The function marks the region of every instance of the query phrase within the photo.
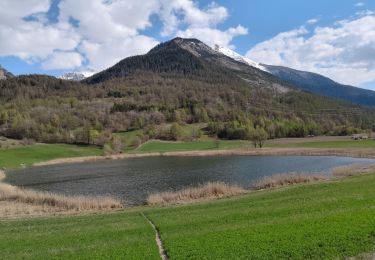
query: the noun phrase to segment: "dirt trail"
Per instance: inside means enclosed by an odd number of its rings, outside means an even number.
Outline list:
[[[162,260],[168,260],[169,258],[163,244],[163,242],[161,239],[160,233],[159,232],[157,228],[153,222],[142,212],[141,213],[141,214],[145,219],[152,227],[154,230],[156,235],[155,238],[157,244],[159,249],[159,253]]]

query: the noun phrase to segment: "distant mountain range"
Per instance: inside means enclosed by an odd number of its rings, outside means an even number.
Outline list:
[[[66,80],[79,81],[83,80],[95,74],[96,72],[96,71],[92,69],[87,69],[89,70],[82,71],[78,71],[70,72],[66,73],[59,77],[58,78]]]
[[[341,84],[319,74],[297,70],[285,67],[262,64],[251,60],[229,49],[216,45],[213,49],[196,39],[187,39],[177,38],[168,42],[160,44],[151,50],[147,55],[143,55],[126,58],[105,71],[97,73],[91,69],[84,71],[69,72],[59,77],[60,79],[76,81],[83,81],[90,84],[101,82],[111,79],[126,77],[140,71],[150,71],[164,74],[174,72],[181,72],[185,75],[195,75],[202,74],[205,69],[212,70],[203,63],[212,63],[216,65],[216,72],[221,76],[224,74],[234,76],[233,72],[239,77],[249,83],[256,85],[263,81],[264,76],[274,83],[265,85],[270,88],[276,89],[279,91],[286,91],[285,85],[298,89],[323,96],[352,103],[366,106],[375,107],[375,91],[368,90]],[[11,73],[0,67],[0,80],[14,76]],[[184,49],[185,53],[180,52]]]
[[[0,81],[1,79],[5,79],[9,78],[14,77],[14,75],[2,67],[0,65]]]
[[[302,90],[324,96],[357,104],[375,107],[375,91],[363,89],[338,83],[324,76],[315,73],[297,70],[286,67],[269,65],[258,63],[247,58],[227,48],[220,47],[216,45],[214,49],[234,59],[269,73],[281,79]]]
[[[301,71],[285,67],[277,66],[266,65],[262,65],[272,74],[277,77],[293,85],[302,90],[328,97],[340,100],[343,100],[362,105],[375,107],[375,91],[363,89],[347,85],[340,84],[328,78],[318,74],[304,71]]]

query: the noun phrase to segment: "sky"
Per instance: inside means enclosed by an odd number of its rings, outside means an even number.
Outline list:
[[[145,53],[158,43],[169,40],[177,36],[199,39],[211,46],[216,44],[230,48],[244,56],[261,63],[284,66],[318,73],[331,78],[338,82],[375,90],[375,0],[316,0],[312,1],[288,0],[113,0],[0,0],[0,65],[16,75],[38,73],[53,75],[57,76],[70,71],[83,71],[89,68],[99,71],[109,67],[126,57]]]

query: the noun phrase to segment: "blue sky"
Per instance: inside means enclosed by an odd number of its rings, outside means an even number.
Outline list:
[[[165,41],[177,36],[198,38],[210,45],[217,44],[230,48],[247,57],[263,63],[288,66],[298,69],[312,71],[323,74],[343,83],[375,89],[375,35],[375,1],[365,0],[318,0],[312,1],[290,0],[204,0],[199,1],[187,0],[114,0],[110,1],[94,0],[89,1],[81,0],[1,0],[0,5],[0,64],[15,74],[43,73],[53,75],[60,75],[66,71],[92,69],[101,70],[128,56],[144,53],[158,42]]]

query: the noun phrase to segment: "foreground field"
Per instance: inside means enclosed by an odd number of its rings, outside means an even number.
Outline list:
[[[110,214],[18,220],[0,220],[0,259],[35,258],[95,258],[158,259],[158,250],[154,239],[155,234],[147,221],[141,215],[141,211],[152,220],[159,230],[170,259],[306,259],[335,259],[358,255],[366,252],[371,253],[375,250],[375,174],[371,174],[326,182],[251,193],[243,196],[191,205],[161,208],[137,208]]]
[[[31,165],[35,163],[59,158],[70,157],[87,156],[98,155],[102,155],[102,151],[100,148],[88,146],[83,146],[63,144],[36,144],[30,146],[20,147],[5,149],[0,149],[0,167],[11,168],[16,168],[22,165],[26,166]]]

